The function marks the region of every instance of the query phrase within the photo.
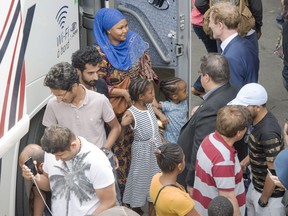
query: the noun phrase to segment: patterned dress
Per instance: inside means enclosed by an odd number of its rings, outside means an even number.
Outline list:
[[[157,164],[156,157],[154,154],[155,149],[162,144],[155,115],[151,106],[151,104],[147,104],[147,110],[140,110],[133,106],[128,109],[133,115],[135,124],[133,129],[134,131],[134,140],[132,146],[132,156],[131,165],[127,181],[123,199],[123,202],[129,204],[131,208],[144,206],[147,201],[151,202],[150,195],[149,197],[150,184],[153,176],[158,172],[161,172]]]
[[[113,147],[114,154],[116,155],[119,163],[119,168],[116,170],[117,174],[117,179],[121,197],[123,197],[126,181],[129,171],[131,160],[131,145],[133,141],[133,132],[128,126],[124,132],[124,136],[118,139]],[[114,88],[112,87],[120,83],[128,76],[132,79],[139,78],[140,76],[141,64],[140,60],[130,69],[126,71],[122,71],[115,68],[111,65],[105,55],[101,50],[99,46],[96,46],[96,48],[99,52],[102,57],[102,60],[100,64],[100,71],[98,72],[99,76],[105,80],[108,86],[109,92]],[[119,122],[121,123],[122,115],[117,116]]]

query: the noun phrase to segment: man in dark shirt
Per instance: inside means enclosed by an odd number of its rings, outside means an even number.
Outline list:
[[[103,94],[108,98],[109,98],[108,88],[106,82],[102,79],[98,77],[98,72],[100,68],[99,64],[102,60],[102,59],[98,51],[95,47],[86,47],[75,52],[72,56],[72,64],[74,68],[76,68],[77,72],[79,76],[80,83],[84,85],[87,89],[96,91],[97,92]]]
[[[267,169],[269,169],[271,173],[275,174],[274,161],[279,152],[283,149],[283,145],[281,137],[281,128],[276,118],[266,107],[266,103],[268,99],[267,93],[264,87],[257,83],[250,83],[242,87],[234,100],[232,100],[228,105],[241,105],[246,106],[250,113],[253,120],[253,128],[248,139],[248,143],[249,155],[240,163],[244,167],[251,166],[252,182],[249,187],[246,198],[247,215],[285,215],[284,207],[281,201],[284,194],[284,189],[277,187],[275,187],[269,176]]]

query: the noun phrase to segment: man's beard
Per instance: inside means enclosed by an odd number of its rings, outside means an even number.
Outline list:
[[[87,81],[88,80],[83,80],[84,83],[92,87],[94,87],[98,84],[97,83],[98,80]]]

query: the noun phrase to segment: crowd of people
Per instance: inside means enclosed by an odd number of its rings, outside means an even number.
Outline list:
[[[44,86],[48,87],[54,96],[48,102],[42,122],[46,128],[39,144],[28,144],[21,153],[19,159],[23,177],[30,183],[31,191],[26,192],[33,200],[31,208],[34,216],[49,215],[143,215],[143,208],[147,203],[150,216],[189,215],[187,216],[277,215],[281,216],[287,214],[288,198],[286,191],[288,184],[288,152],[284,148],[288,140],[288,122],[284,127],[284,137],[276,117],[267,109],[268,95],[265,88],[258,83],[259,71],[259,55],[257,39],[261,38],[262,14],[262,0],[248,1],[248,6],[254,18],[254,26],[241,35],[238,27],[242,21],[238,6],[230,2],[210,2],[206,0],[192,0],[191,23],[196,34],[202,41],[208,53],[201,58],[199,76],[192,88],[192,93],[201,97],[204,101],[192,110],[192,114],[188,119],[187,83],[178,77],[168,77],[161,81],[154,71],[148,51],[149,45],[136,33],[129,30],[127,21],[120,11],[110,8],[102,8],[95,15],[93,30],[96,44],[76,51],[71,58],[71,63],[61,62],[51,67],[44,80]],[[165,101],[157,101],[154,88],[160,80],[160,91],[165,97]],[[37,175],[33,174],[25,162],[31,157],[37,169]],[[159,129],[159,120],[164,127],[163,134]],[[284,9],[288,4],[288,0],[283,0]],[[283,25],[283,37],[286,30]],[[209,28],[210,34],[204,28]]]

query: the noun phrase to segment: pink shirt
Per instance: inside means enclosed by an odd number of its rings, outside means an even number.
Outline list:
[[[51,125],[58,124],[67,127],[77,135],[84,137],[90,142],[94,144],[100,148],[105,144],[106,140],[106,134],[104,126],[104,122],[109,122],[113,120],[115,116],[112,106],[108,99],[102,94],[89,90],[83,87],[85,90],[85,97],[81,106],[77,107],[72,104],[62,102],[58,102],[56,97],[51,98],[48,103],[46,109],[43,119],[43,126],[50,127]]]
[[[200,26],[203,26],[203,16],[195,6],[195,0],[192,0],[192,10],[190,16],[190,20],[192,24]]]

